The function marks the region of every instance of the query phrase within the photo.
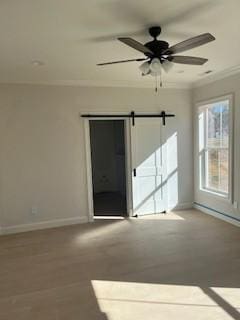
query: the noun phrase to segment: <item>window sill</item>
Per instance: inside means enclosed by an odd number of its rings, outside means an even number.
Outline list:
[[[198,189],[202,192],[211,196],[215,197],[215,198],[224,200],[228,202],[231,202],[230,197],[230,195],[228,194],[224,194],[216,192],[212,190],[201,188],[202,189]]]

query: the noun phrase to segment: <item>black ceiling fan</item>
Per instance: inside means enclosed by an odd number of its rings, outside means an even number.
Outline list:
[[[144,44],[144,45],[137,41],[131,38],[127,37],[118,38],[118,40],[140,52],[144,54],[147,57],[141,58],[124,60],[101,63],[97,64],[99,66],[138,61],[146,61],[149,66],[154,62],[158,61],[163,68],[165,64],[172,62],[175,63],[191,65],[202,65],[208,61],[208,59],[197,57],[188,56],[176,55],[175,54],[191,49],[195,48],[215,40],[215,37],[209,33],[205,33],[195,37],[193,37],[184,41],[169,47],[169,43],[165,41],[159,40],[157,38],[161,32],[161,26],[154,26],[149,29],[149,33],[153,39],[153,40]],[[144,68],[148,71],[142,73],[144,75],[149,74],[152,72]],[[164,71],[168,71],[167,67]]]

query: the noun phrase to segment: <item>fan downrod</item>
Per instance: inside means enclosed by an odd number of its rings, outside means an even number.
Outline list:
[[[152,26],[154,27],[150,27],[149,30],[149,34],[155,39],[160,35],[161,31],[161,27],[159,26]]]

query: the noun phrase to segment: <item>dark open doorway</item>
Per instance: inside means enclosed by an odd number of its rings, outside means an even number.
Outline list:
[[[125,153],[125,129],[124,120],[90,120],[90,132],[91,154],[92,170],[93,192],[94,216],[127,216],[126,188],[126,176]]]

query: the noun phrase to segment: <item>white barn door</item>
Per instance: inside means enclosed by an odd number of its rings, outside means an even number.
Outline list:
[[[132,174],[133,206],[133,215],[141,215],[163,213],[167,208],[167,186],[166,182],[167,172],[167,158],[166,160],[167,152],[166,143],[164,143],[163,134],[163,127],[161,118],[135,118],[135,125],[131,127],[132,164]]]

